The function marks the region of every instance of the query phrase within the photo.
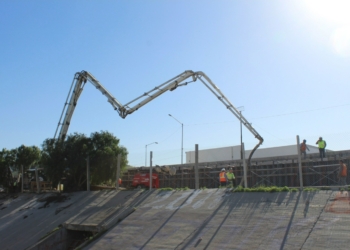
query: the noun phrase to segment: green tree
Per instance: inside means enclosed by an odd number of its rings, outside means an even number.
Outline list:
[[[111,183],[115,183],[116,178],[117,164],[117,158],[119,153],[121,156],[121,172],[126,168],[127,164],[127,158],[128,152],[126,148],[119,145],[119,139],[112,134],[106,131],[99,132],[93,133],[91,135],[92,150],[90,153],[91,180],[91,184],[99,184],[108,182]]]
[[[73,135],[69,135],[66,140],[64,144],[65,157],[65,161],[66,165],[65,172],[68,184],[75,188],[79,189],[83,188],[83,184],[87,185],[86,184],[86,174],[87,158],[90,153],[91,149],[91,140],[83,134],[74,133]]]
[[[73,133],[75,134],[67,136],[65,141],[50,139],[45,140],[42,146],[42,158],[41,162],[46,174],[53,183],[55,185],[62,181],[70,188],[75,190],[80,189],[86,180],[86,159],[89,151],[90,139],[83,134]]]
[[[65,178],[67,186],[75,190],[85,189],[86,185],[86,173],[87,159],[89,156],[90,165],[90,169],[92,184],[99,184],[105,182],[114,182],[116,178],[117,156],[119,153],[122,155],[121,168],[125,168],[127,164],[127,149],[119,145],[119,139],[109,132],[102,131],[100,132],[92,133],[90,137],[87,137],[83,134],[73,133],[75,134],[67,136],[65,141],[61,141],[50,139],[45,140],[42,147],[42,164],[48,177],[56,184],[63,178]]]
[[[47,139],[43,142],[42,146],[41,165],[44,169],[47,176],[53,183],[55,185],[59,183],[61,179],[64,175],[64,172],[67,166],[66,164],[64,147],[64,143],[53,139]]]
[[[10,166],[11,166],[14,164],[15,160],[15,151],[13,150],[8,150],[4,148],[3,148],[0,153],[0,184],[7,188],[11,187],[13,182],[12,174],[10,170]]]
[[[14,168],[18,171],[22,170],[21,169],[21,166],[23,166],[25,170],[32,167],[40,162],[41,155],[41,151],[38,147],[34,146],[28,146],[22,145],[16,149],[16,156]]]
[[[3,149],[0,154],[0,182],[7,187],[11,186],[13,181],[13,177],[18,177],[13,175],[10,170],[18,172],[17,173],[21,171],[21,166],[23,166],[24,170],[38,163],[39,163],[41,155],[41,151],[38,147],[34,146],[29,146],[21,145],[20,147],[11,150]]]

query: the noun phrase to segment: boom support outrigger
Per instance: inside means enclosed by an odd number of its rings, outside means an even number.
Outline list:
[[[62,112],[54,137],[54,139],[61,125],[61,128],[58,137],[59,140],[64,140],[66,136],[75,107],[79,97],[82,92],[86,82],[88,81],[94,85],[102,94],[106,96],[108,101],[118,113],[120,117],[124,118],[167,91],[173,91],[178,87],[188,85],[186,84],[200,80],[226,107],[259,141],[259,142],[250,153],[248,160],[248,165],[250,165],[250,160],[256,149],[263,143],[263,139],[259,134],[237,109],[231,103],[211,80],[201,71],[194,72],[190,70],[187,70],[171,79],[127,103],[123,105],[112,95],[108,91],[92,74],[86,71],[77,72],[75,75]],[[191,81],[185,82],[188,78]]]

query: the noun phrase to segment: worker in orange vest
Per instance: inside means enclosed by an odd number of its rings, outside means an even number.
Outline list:
[[[339,163],[340,163],[340,167],[338,175],[339,180],[339,184],[342,185],[348,185],[346,184],[347,172],[347,167],[345,163],[342,161],[344,160],[340,160]]]
[[[226,187],[228,179],[227,177],[225,168],[223,168],[220,173],[219,175],[220,185],[222,187]]]
[[[306,150],[310,151],[306,144],[306,140],[304,139],[302,143],[300,145],[300,151],[302,156],[304,153],[304,159],[306,159]]]

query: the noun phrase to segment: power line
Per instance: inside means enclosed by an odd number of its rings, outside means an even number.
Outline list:
[[[260,128],[258,129],[265,131],[263,132],[267,133],[276,138],[279,140],[280,140],[288,144],[289,143],[291,143],[286,141],[285,140],[278,137],[272,134],[259,126],[256,125],[256,124],[253,126]]]
[[[293,112],[281,114],[266,116],[254,118],[250,118],[249,120],[255,120],[268,118],[272,118],[276,117],[292,115],[304,113],[316,111],[328,109],[336,108],[340,107],[349,106],[350,104],[344,104],[340,105],[337,105],[320,108],[307,110]],[[230,123],[237,122],[236,120],[232,120],[230,121],[225,121],[209,122],[203,123],[187,124],[187,126],[193,126],[206,125],[219,124],[226,123]]]
[[[169,139],[171,137],[177,132],[181,129],[179,128],[165,138],[161,140],[160,139],[160,143],[165,141]]]
[[[310,112],[322,110],[328,109],[341,107],[345,106],[349,106],[350,104],[344,104],[340,105],[332,106],[320,108],[308,110],[300,111],[288,113],[275,115],[262,117],[254,118],[252,119],[259,119],[270,118],[282,116],[292,115],[297,114]]]
[[[227,123],[231,123],[236,122],[238,121],[233,121],[234,120],[230,121],[223,121],[219,122],[221,121],[215,122],[199,123],[185,125],[188,126],[194,126],[207,125],[218,124]]]

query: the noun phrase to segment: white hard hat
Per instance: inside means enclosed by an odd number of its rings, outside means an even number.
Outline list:
[[[225,167],[224,169],[223,167],[221,171],[225,171]]]

